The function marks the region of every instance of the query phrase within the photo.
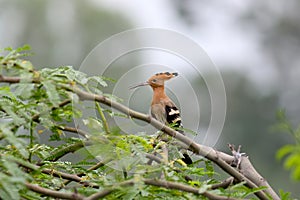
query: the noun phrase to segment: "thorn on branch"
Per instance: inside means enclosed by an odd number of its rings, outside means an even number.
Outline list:
[[[232,144],[228,144],[228,146],[231,151],[234,158],[234,159],[231,164],[231,166],[236,167],[238,170],[239,168],[242,160],[242,156],[246,156],[246,153],[241,153],[241,145],[239,145],[237,150],[235,150],[235,146]]]

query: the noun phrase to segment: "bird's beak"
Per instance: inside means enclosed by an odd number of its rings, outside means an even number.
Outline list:
[[[143,86],[149,85],[149,83],[148,82],[145,82],[138,84],[130,87],[129,89],[134,89],[138,87]]]

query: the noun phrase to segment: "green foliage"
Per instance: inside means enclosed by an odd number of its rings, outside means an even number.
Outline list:
[[[172,140],[165,142],[157,140],[159,133],[150,136],[146,133],[130,134],[120,131],[118,127],[110,127],[107,118],[120,117],[127,117],[120,113],[114,112],[109,109],[102,109],[100,105],[96,104],[99,117],[84,116],[82,110],[91,110],[90,104],[86,105],[74,91],[74,88],[103,95],[111,101],[121,101],[116,96],[102,93],[102,88],[107,86],[109,79],[98,76],[88,77],[83,73],[75,70],[69,66],[65,66],[52,69],[45,68],[39,71],[35,70],[31,63],[22,59],[27,54],[22,51],[28,50],[28,46],[14,50],[10,48],[3,49],[9,53],[0,57],[0,81],[0,121],[0,199],[41,199],[48,195],[31,191],[25,184],[34,184],[44,188],[63,193],[74,193],[74,191],[83,196],[88,196],[100,191],[111,190],[104,198],[109,199],[208,199],[202,194],[205,192],[226,197],[249,198],[253,197],[253,193],[264,188],[250,189],[243,183],[229,186],[225,189],[221,188],[212,189],[214,184],[220,183],[220,176],[215,172],[213,163],[203,158],[199,158],[193,164],[188,166],[179,159],[182,155]],[[143,181],[148,179],[155,180],[163,180],[198,189],[199,194],[170,189],[164,185],[148,185]],[[167,143],[169,151],[168,163],[164,162],[161,155],[163,152],[161,147]],[[280,153],[281,158],[295,150],[287,148]],[[156,156],[159,161],[150,163],[147,155]],[[72,122],[75,118],[82,123],[79,127]],[[294,166],[294,162],[290,162],[289,166]],[[283,194],[284,198],[288,198],[288,194]],[[41,142],[47,138],[49,142]],[[67,185],[72,182],[71,186]]]
[[[289,195],[292,195],[288,192],[284,192],[283,190],[278,191],[280,192],[280,196],[281,200],[292,200],[291,196]]]
[[[289,144],[285,145],[278,150],[276,154],[276,158],[279,160],[284,160],[284,166],[286,169],[291,171],[291,175],[293,179],[299,181],[300,179],[300,127],[296,128],[295,130],[286,118],[285,112],[283,110],[279,110],[277,113],[277,117],[279,121],[279,122],[275,127],[275,129],[289,133],[295,140],[295,144]]]

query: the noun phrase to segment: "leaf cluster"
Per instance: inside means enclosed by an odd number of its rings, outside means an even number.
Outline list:
[[[287,119],[284,110],[279,110],[277,113],[278,123],[275,127],[276,130],[283,131],[288,133],[292,136],[296,143],[292,144],[288,144],[283,146],[278,150],[276,154],[276,158],[279,160],[284,160],[284,166],[286,169],[291,171],[291,176],[293,180],[299,181],[300,179],[300,125],[299,127],[295,129]]]

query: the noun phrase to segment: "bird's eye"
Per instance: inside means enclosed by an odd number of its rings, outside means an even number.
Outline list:
[[[158,81],[155,79],[153,79],[152,82],[155,83]]]

